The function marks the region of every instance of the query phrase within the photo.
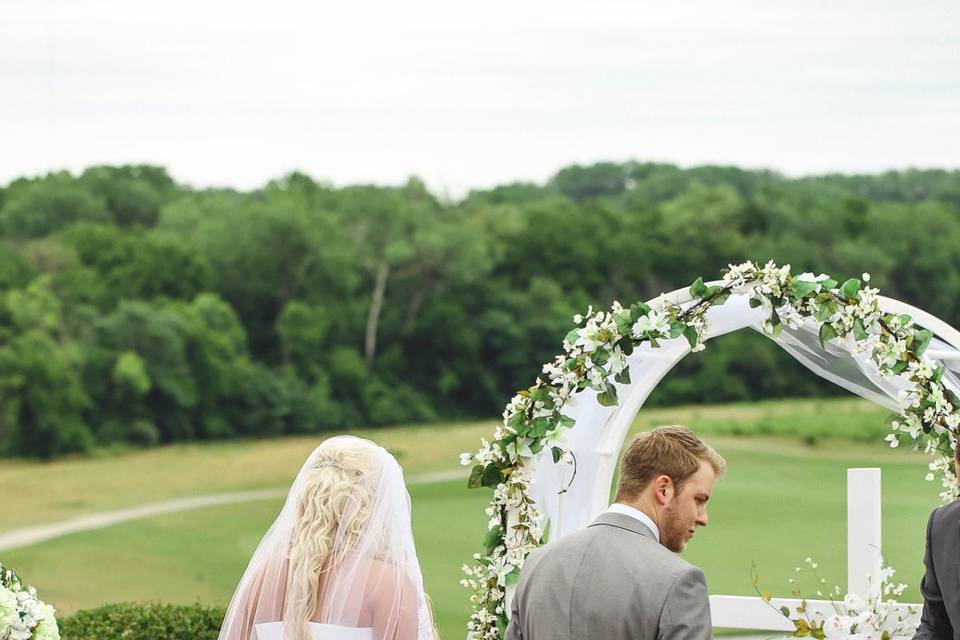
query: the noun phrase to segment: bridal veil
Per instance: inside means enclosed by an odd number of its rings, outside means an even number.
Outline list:
[[[265,628],[281,629],[284,640],[309,640],[318,627],[323,629],[322,638],[337,638],[336,628],[344,629],[343,637],[357,637],[346,632],[361,629],[373,640],[429,640],[434,637],[432,616],[428,607],[412,533],[410,500],[399,464],[389,452],[372,442],[351,436],[339,436],[326,440],[311,453],[297,475],[279,515],[260,542],[227,609],[218,640],[264,640]]]

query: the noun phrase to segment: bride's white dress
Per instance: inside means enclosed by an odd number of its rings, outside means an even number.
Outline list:
[[[373,640],[373,628],[354,628],[310,622],[309,627],[310,635],[312,640]],[[255,640],[283,640],[283,622],[278,622],[255,624]]]

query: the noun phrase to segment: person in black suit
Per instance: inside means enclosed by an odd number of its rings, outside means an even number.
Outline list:
[[[921,622],[912,640],[960,640],[960,553],[960,500],[933,510],[927,525],[924,563],[926,569],[920,587],[924,601]],[[955,456],[956,466],[960,472],[960,449]]]

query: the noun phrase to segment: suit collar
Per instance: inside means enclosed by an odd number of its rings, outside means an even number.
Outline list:
[[[648,538],[657,543],[655,535],[647,526],[637,519],[630,516],[619,513],[609,512],[605,512],[594,520],[590,527],[599,526],[610,526],[626,530]]]

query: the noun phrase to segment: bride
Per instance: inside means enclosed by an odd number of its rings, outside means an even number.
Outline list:
[[[368,440],[350,436],[336,436],[325,441],[312,452],[297,475],[280,514],[257,547],[228,608],[218,640],[433,640],[437,635],[424,589],[411,526],[410,500],[399,464],[388,451]]]

